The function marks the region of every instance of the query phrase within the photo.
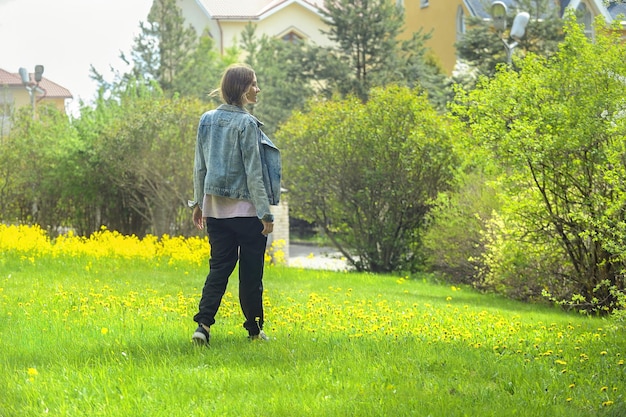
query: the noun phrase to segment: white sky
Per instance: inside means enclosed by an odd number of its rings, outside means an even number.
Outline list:
[[[91,64],[109,80],[111,79],[109,69],[112,65],[117,70],[126,70],[124,63],[119,57],[121,51],[128,54],[133,44],[134,39],[140,32],[139,24],[146,21],[153,0],[0,0],[0,68],[17,74],[19,67],[25,67],[29,72],[33,72],[36,64],[44,65],[44,77],[70,90],[75,99],[68,101],[70,111],[75,114],[79,98],[88,103],[93,100],[96,90],[96,84],[89,78],[89,69]]]

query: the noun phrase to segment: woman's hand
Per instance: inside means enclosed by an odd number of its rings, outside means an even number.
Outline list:
[[[261,221],[264,227],[261,233],[266,236],[271,233],[273,232],[273,222],[270,222],[262,220]]]
[[[204,220],[202,215],[202,211],[199,206],[200,205],[196,205],[193,210],[193,222],[197,228],[201,230],[202,229],[204,228]]]

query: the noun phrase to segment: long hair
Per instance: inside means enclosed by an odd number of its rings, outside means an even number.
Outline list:
[[[225,103],[238,106],[243,108],[243,98],[248,89],[253,82],[255,73],[251,67],[245,64],[233,64],[226,69],[222,77],[220,90],[222,99]]]

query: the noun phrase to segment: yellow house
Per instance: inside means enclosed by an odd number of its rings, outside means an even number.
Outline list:
[[[323,5],[323,0],[178,0],[178,5],[186,22],[192,25],[200,35],[207,27],[211,36],[215,40],[217,47],[222,54],[229,47],[238,45],[243,31],[248,24],[256,25],[256,35],[260,37],[264,35],[274,38],[281,38],[287,41],[305,41],[324,46],[330,44],[328,38],[319,31],[327,26],[323,22],[319,10]]]
[[[447,73],[451,73],[456,63],[457,57],[455,43],[462,37],[465,30],[465,18],[472,14],[466,0],[396,0],[398,5],[404,8],[405,22],[404,31],[400,38],[407,39],[411,37],[413,33],[421,30],[425,33],[431,33],[431,38],[425,45],[431,49],[432,53],[436,60]]]
[[[10,116],[15,109],[25,106],[36,106],[42,103],[53,103],[60,111],[65,112],[65,100],[74,98],[69,90],[43,77],[39,83],[35,83],[34,74],[28,74],[30,81],[28,85],[25,86],[19,73],[12,73],[0,68],[0,129],[6,133],[9,127],[8,122]],[[31,100],[31,91],[33,95]]]

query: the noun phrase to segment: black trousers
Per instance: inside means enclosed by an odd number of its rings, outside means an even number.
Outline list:
[[[210,326],[215,323],[215,317],[228,284],[229,279],[239,259],[239,296],[240,304],[245,320],[243,327],[248,330],[249,335],[257,335],[263,327],[264,317],[262,294],[263,294],[263,275],[265,251],[268,238],[262,234],[263,226],[260,220],[255,217],[238,217],[225,219],[207,218],[206,227],[211,247],[210,269],[204,285],[198,311],[194,318],[195,322]]]

